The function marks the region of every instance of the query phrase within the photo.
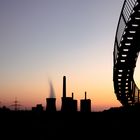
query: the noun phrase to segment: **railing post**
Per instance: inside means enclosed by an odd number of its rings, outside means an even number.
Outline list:
[[[139,102],[139,96],[140,90],[138,88],[138,104]]]

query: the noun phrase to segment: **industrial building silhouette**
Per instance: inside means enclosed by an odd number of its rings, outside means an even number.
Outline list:
[[[62,99],[62,103],[61,110],[63,112],[73,112],[77,111],[77,100],[75,100],[73,99],[74,95],[74,93],[72,93],[72,97],[67,97],[66,94],[66,76],[64,76],[63,79],[63,95],[61,99]]]
[[[46,98],[46,111],[49,112],[55,112],[56,110],[56,98]]]
[[[85,91],[85,99],[81,99],[80,102],[80,111],[83,112],[91,112],[91,100],[89,99],[87,99],[87,93]]]
[[[66,76],[63,76],[63,84],[62,91],[61,104],[61,108],[62,109],[58,110],[57,111],[56,100],[55,96],[51,96],[47,98],[46,99],[46,105],[44,108],[43,105],[39,103],[40,104],[36,104],[36,106],[34,106],[30,109],[34,112],[42,112],[44,111],[50,113],[59,111],[60,112],[79,112],[78,109],[78,102],[75,98],[74,100],[74,95],[73,91],[71,97],[67,97],[66,84]],[[91,100],[89,99],[87,99],[87,92],[85,92],[85,98],[80,100],[80,112],[91,112]],[[14,104],[10,105],[13,106],[14,106],[14,111],[23,111],[17,107],[22,106],[20,105],[18,100],[16,99],[15,98]],[[50,86],[50,93],[52,93],[52,84],[50,84],[51,88]],[[0,107],[1,110],[5,110],[5,105],[4,107]]]
[[[77,112],[77,100],[74,99],[74,94],[73,92],[71,97],[67,97],[66,86],[66,76],[63,76],[63,90],[61,100],[61,112]],[[85,91],[85,99],[81,99],[80,102],[80,111],[83,112],[91,112],[91,100],[86,98],[86,94],[87,94]],[[46,98],[46,111],[49,112],[55,112],[56,110],[56,98]]]

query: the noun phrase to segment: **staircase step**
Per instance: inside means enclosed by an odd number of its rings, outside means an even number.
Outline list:
[[[140,10],[140,4],[138,4],[132,9],[135,11]]]
[[[136,17],[140,17],[140,11],[135,11],[131,16],[130,14],[130,18]]]
[[[134,34],[135,33],[130,33],[128,30],[123,36],[123,38],[130,37],[136,38],[134,37],[136,37],[136,33]]]
[[[131,29],[131,27],[135,28],[139,26],[140,24],[140,20],[131,19],[127,24],[126,24],[128,28],[130,27]]]

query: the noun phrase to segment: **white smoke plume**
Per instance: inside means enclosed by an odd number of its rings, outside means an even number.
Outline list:
[[[53,85],[51,80],[49,80],[50,89],[50,93],[49,98],[55,98],[55,93]]]

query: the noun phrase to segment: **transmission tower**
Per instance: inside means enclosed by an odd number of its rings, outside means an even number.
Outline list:
[[[16,97],[15,100],[11,106],[13,106],[15,111],[18,111],[19,107],[20,106],[21,106],[19,103],[19,102]]]

